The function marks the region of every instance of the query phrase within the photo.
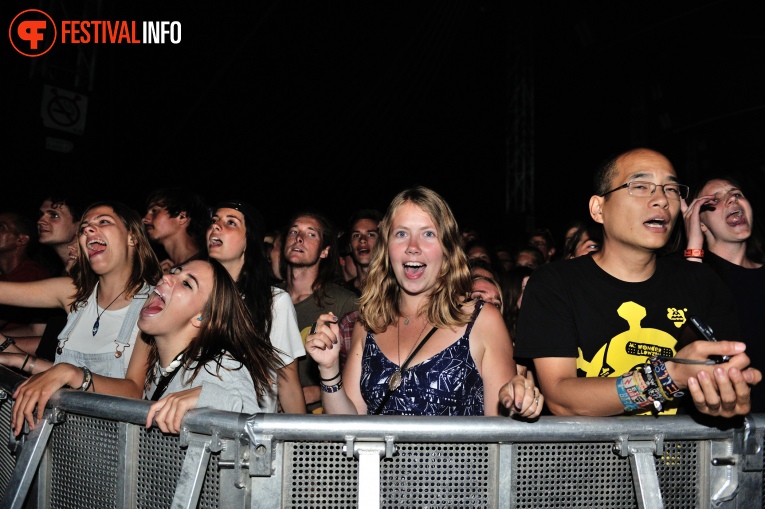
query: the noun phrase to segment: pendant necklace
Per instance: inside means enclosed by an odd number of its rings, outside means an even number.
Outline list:
[[[99,330],[100,320],[101,316],[125,293],[124,289],[109,305],[104,308],[102,312],[98,313],[98,287],[96,287],[96,306],[97,318],[93,325],[92,331],[92,335],[95,336]]]
[[[402,385],[402,376],[400,354],[400,319],[397,322],[397,342],[398,366],[395,372],[391,376],[388,382],[389,388],[392,392],[396,390]],[[428,323],[427,318],[423,327],[412,347],[408,355],[411,355],[419,341]],[[407,325],[408,317],[405,321],[405,325]]]

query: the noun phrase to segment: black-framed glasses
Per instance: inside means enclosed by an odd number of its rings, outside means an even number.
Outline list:
[[[617,187],[600,195],[602,197],[621,189],[626,188],[631,196],[640,197],[647,197],[652,196],[655,192],[657,187],[661,187],[665,195],[668,199],[678,200],[687,198],[689,194],[689,187],[678,183],[656,184],[652,182],[642,181],[631,181]]]

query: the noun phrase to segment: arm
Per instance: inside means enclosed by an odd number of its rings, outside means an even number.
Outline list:
[[[484,416],[498,416],[500,411],[500,389],[503,388],[511,394],[503,394],[502,401],[510,397],[525,416],[530,417],[538,416],[542,408],[535,399],[536,395],[532,379],[531,386],[522,375],[518,375],[513,357],[513,346],[504,321],[498,310],[493,306],[484,306],[478,316],[471,333],[470,344],[471,354],[475,361],[484,384]],[[512,378],[516,383],[504,384]],[[534,408],[530,409],[533,404]]]
[[[680,389],[689,389],[695,405],[703,413],[728,417],[746,414],[750,409],[750,384],[758,384],[762,377],[757,369],[747,368],[750,359],[743,353],[744,343],[722,341],[717,343],[697,341],[678,351],[677,358],[704,360],[711,355],[732,355],[728,363],[717,365],[666,363],[667,371]],[[577,377],[576,358],[537,358],[534,362],[541,389],[545,393],[547,406],[556,415],[578,415],[599,416],[618,415],[624,413],[625,409],[618,395],[616,387],[618,377],[609,378],[593,377]]]
[[[317,362],[321,379],[331,379],[324,383],[329,386],[339,384],[342,379],[342,388],[335,392],[329,393],[322,391],[321,396],[324,413],[331,414],[366,414],[366,406],[363,404],[363,411],[354,403],[353,398],[360,398],[360,378],[361,352],[363,345],[363,328],[357,324],[354,329],[352,345],[344,371],[339,378],[335,376],[341,373],[339,357],[340,349],[340,332],[337,323],[339,317],[329,314],[324,314],[319,317],[317,326],[314,334],[309,334],[306,340],[307,353]]]
[[[31,377],[18,386],[13,396],[15,400],[12,419],[14,432],[20,433],[23,428],[24,419],[28,422],[30,429],[34,429],[35,422],[43,417],[45,407],[51,396],[58,390],[65,387],[79,388],[83,382],[83,370],[78,366],[66,363],[59,363]],[[139,336],[133,343],[135,349],[130,361],[125,378],[114,378],[93,374],[90,390],[100,393],[140,399],[142,395],[148,361],[149,346]],[[39,370],[43,363],[51,364],[41,359],[36,359],[40,366],[35,365],[35,371]]]
[[[70,277],[58,277],[28,282],[0,282],[0,304],[13,305],[23,307],[61,308],[67,311],[72,297],[77,291]]]
[[[625,410],[617,393],[615,378],[590,377],[577,377],[576,358],[564,358],[546,357],[534,359],[535,370],[539,383],[540,389],[545,396],[545,401],[552,414],[559,415],[609,416],[623,414]]]
[[[711,195],[705,195],[697,198],[692,201],[690,205],[686,204],[685,200],[680,200],[687,241],[686,249],[702,249],[704,245],[704,234],[699,214],[702,207],[715,197]],[[702,258],[691,257],[687,260],[695,262],[702,262]]]
[[[34,355],[39,345],[42,332],[38,336],[23,333],[18,336],[14,335],[16,330],[13,328],[14,334],[9,331],[0,334],[0,344],[4,344],[8,339],[9,337],[13,338],[13,344],[8,344],[4,352],[7,353],[27,353]],[[20,330],[22,329],[26,330],[31,326],[24,326],[17,329]]]
[[[294,361],[278,370],[277,375],[278,399],[284,413],[293,414],[306,414],[306,404],[299,377],[297,360]]]

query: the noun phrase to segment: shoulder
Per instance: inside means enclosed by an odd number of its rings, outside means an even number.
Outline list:
[[[273,303],[274,308],[289,307],[294,307],[290,295],[284,290],[280,288],[276,287],[272,287]]]

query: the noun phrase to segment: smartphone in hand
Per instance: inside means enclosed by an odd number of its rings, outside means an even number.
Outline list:
[[[717,340],[711,327],[705,323],[697,316],[692,315],[687,317],[691,324],[700,335],[706,340],[716,342]],[[709,358],[719,364],[720,363],[728,362],[731,358],[728,356],[712,356]]]

